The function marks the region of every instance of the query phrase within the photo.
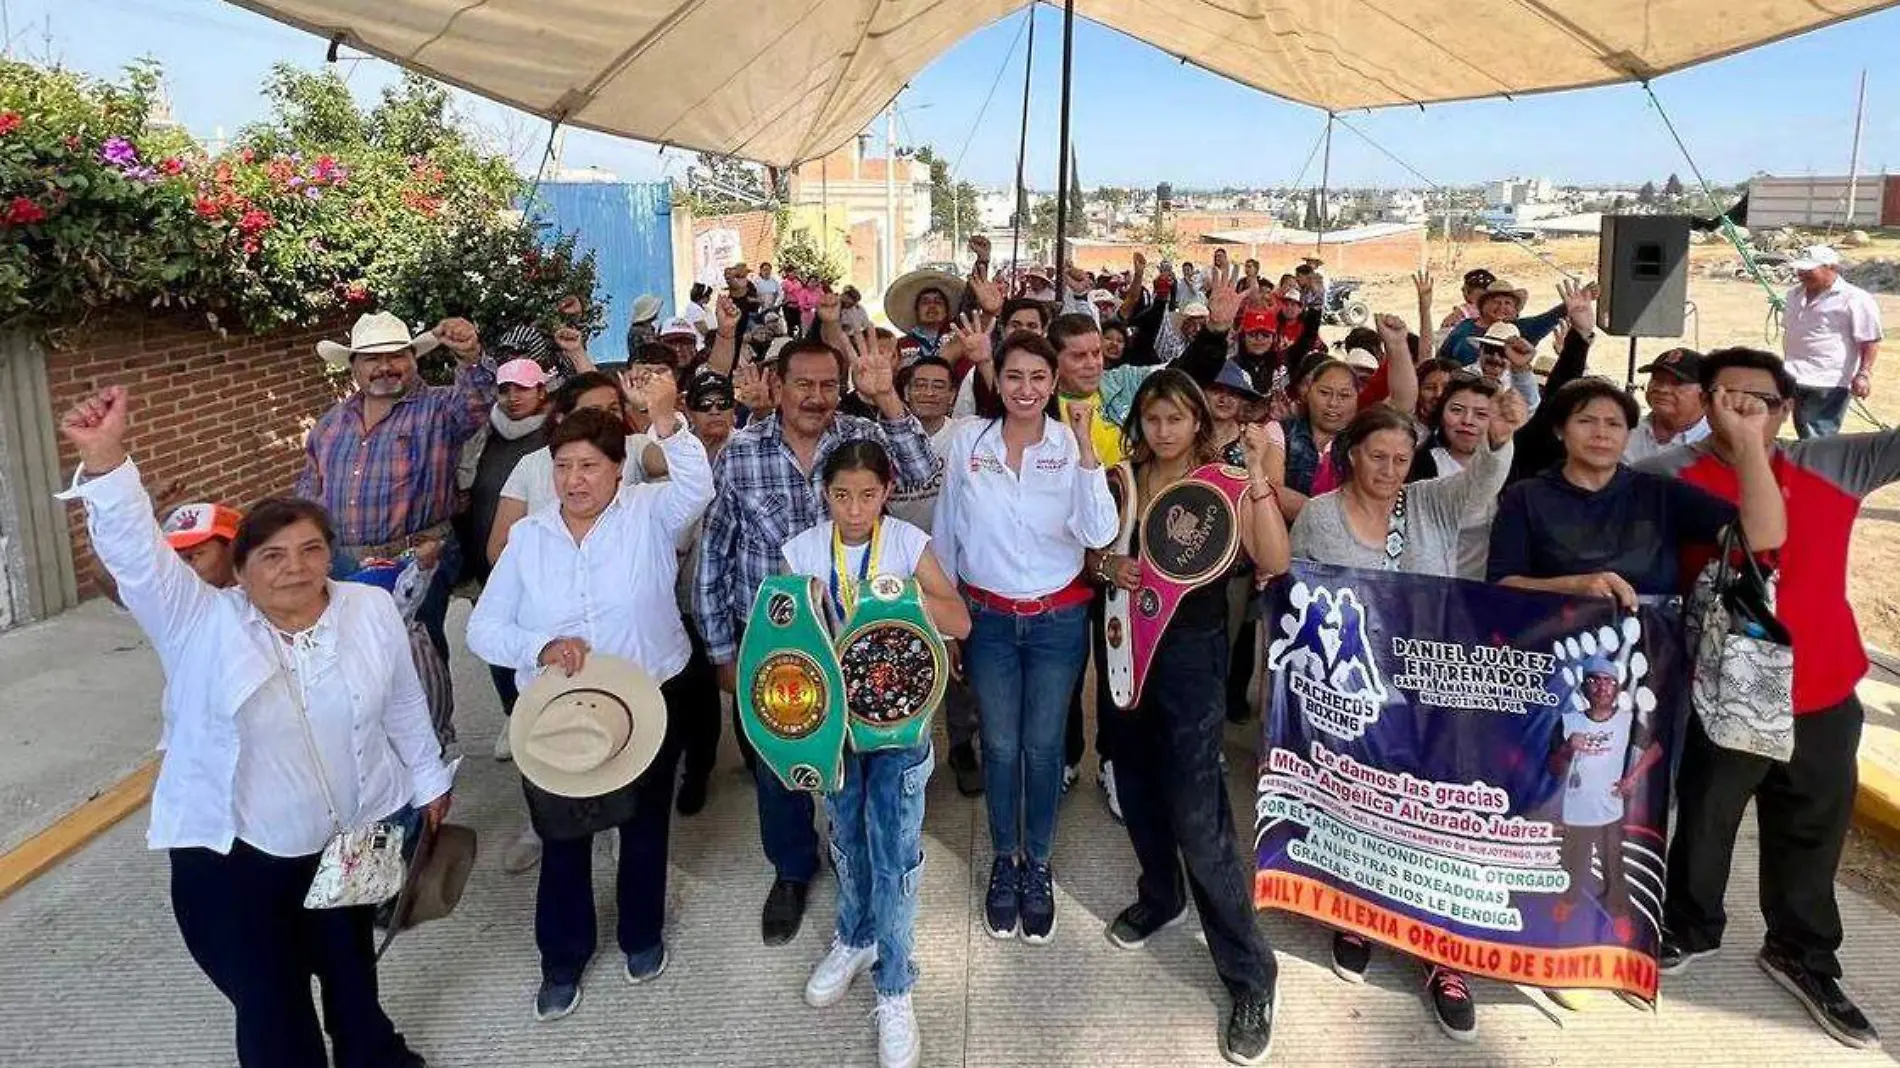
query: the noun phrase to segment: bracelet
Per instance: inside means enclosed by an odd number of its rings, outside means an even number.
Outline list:
[[[1278,498],[1277,488],[1269,481],[1263,485],[1250,483],[1246,498],[1250,501],[1255,502],[1270,500],[1277,502]]]

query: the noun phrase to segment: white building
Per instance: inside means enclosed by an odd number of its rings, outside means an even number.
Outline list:
[[[1533,178],[1511,177],[1489,183],[1486,188],[1486,207],[1491,208],[1506,208],[1528,204],[1546,203],[1555,200],[1555,191],[1549,179],[1539,177]]]
[[[1393,190],[1381,195],[1374,207],[1377,222],[1414,223],[1426,222],[1428,216],[1425,199],[1422,193],[1414,190]]]

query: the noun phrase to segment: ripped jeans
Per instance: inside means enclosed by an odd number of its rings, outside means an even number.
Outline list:
[[[879,955],[873,974],[877,994],[888,996],[906,994],[915,983],[916,969],[911,959],[923,863],[922,836],[926,784],[934,766],[934,755],[928,743],[913,748],[882,750],[867,754],[844,752],[844,787],[825,801],[831,828],[831,853],[838,880],[836,938],[846,946],[860,948],[876,943]]]

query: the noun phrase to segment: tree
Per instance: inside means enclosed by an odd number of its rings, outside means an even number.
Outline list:
[[[240,132],[239,140],[263,151],[293,150],[307,147],[357,145],[368,141],[367,124],[344,82],[330,66],[314,71],[302,70],[282,61],[273,66],[260,93],[270,103],[271,120],[249,126]]]
[[[379,146],[407,156],[422,156],[445,144],[463,145],[463,135],[456,126],[457,118],[451,111],[449,93],[444,85],[411,72],[404,72],[400,83],[383,88],[380,104],[369,114],[366,131],[370,140]]]
[[[702,152],[697,155],[695,164],[688,169],[686,199],[694,214],[705,216],[732,214],[760,209],[766,206],[770,200],[763,175],[758,167],[731,156]]]
[[[1672,171],[1668,176],[1663,188],[1663,192],[1665,196],[1672,199],[1679,198],[1684,194],[1684,186],[1678,175]]]
[[[965,238],[982,229],[982,220],[980,207],[980,193],[973,184],[967,181],[961,181],[956,184],[953,191],[954,227],[953,234]]]
[[[1648,181],[1639,189],[1637,200],[1639,204],[1648,205],[1654,204],[1657,199],[1657,187],[1653,181]]]

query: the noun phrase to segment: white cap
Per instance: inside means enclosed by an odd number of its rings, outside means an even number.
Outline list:
[[[1179,313],[1182,318],[1205,318],[1209,316],[1209,309],[1205,303],[1198,301],[1194,301],[1186,304],[1179,309]]]
[[[1119,303],[1118,298],[1108,290],[1098,288],[1089,292],[1087,299],[1090,304]]]
[[[1839,254],[1833,247],[1822,245],[1804,247],[1799,254],[1789,265],[1794,271],[1810,271],[1820,267],[1836,267],[1842,262]]]
[[[1522,339],[1521,330],[1512,322],[1499,321],[1492,324],[1482,333],[1472,337],[1473,343],[1481,345],[1493,345],[1499,347],[1506,347],[1511,343]]]
[[[1361,347],[1356,347],[1348,350],[1343,361],[1354,370],[1375,371],[1380,367],[1380,360],[1373,352]]]
[[[659,337],[675,336],[683,336],[698,341],[699,335],[697,330],[687,319],[680,317],[676,317],[666,321],[657,333]]]

